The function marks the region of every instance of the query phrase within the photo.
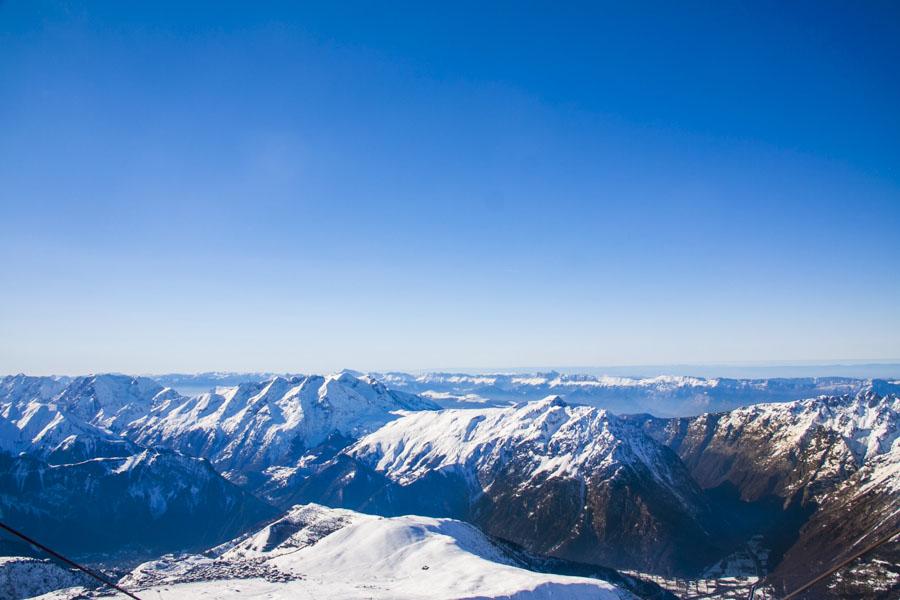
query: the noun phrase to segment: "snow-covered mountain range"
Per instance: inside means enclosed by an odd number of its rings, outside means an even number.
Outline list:
[[[567,564],[565,575],[616,574],[606,566],[686,576],[706,571],[729,553],[765,551],[758,568],[769,584],[784,590],[900,524],[900,441],[900,386],[895,382],[831,378],[794,380],[709,380],[685,377],[638,379],[567,376],[553,373],[530,376],[364,374],[346,371],[328,376],[274,376],[187,396],[148,378],[117,375],[74,377],[5,377],[0,380],[0,508],[6,521],[65,551],[113,562],[211,546],[247,531],[297,504],[320,503],[390,518],[353,517],[355,522],[399,524],[396,517],[418,513],[417,528],[447,517],[471,523],[514,560],[512,566],[534,570],[555,560]],[[872,572],[880,572],[881,590],[899,586],[898,547],[894,542],[840,575],[840,586],[816,591],[837,596],[874,590]],[[669,413],[688,414],[686,407],[743,405],[753,405],[683,417],[615,414],[608,406],[665,405]],[[261,578],[278,577],[274,555],[265,554]],[[289,519],[265,531],[290,530]],[[566,393],[533,399],[532,395],[550,390]],[[829,394],[801,400],[810,390]],[[177,559],[163,570],[179,573]],[[237,560],[223,551],[214,560]],[[337,511],[322,522],[351,514]],[[413,593],[392,583],[385,589]],[[762,397],[776,402],[751,404]]]
[[[864,388],[870,380],[839,377],[756,379],[707,378],[669,375],[645,378],[567,374],[552,371],[527,374],[495,374],[429,373],[418,375],[396,372],[373,375],[390,387],[426,396],[448,408],[484,405],[497,406],[541,399],[549,395],[559,395],[569,402],[605,408],[616,413],[650,413],[661,417],[698,415],[703,413],[724,411],[755,403],[788,401],[825,395],[853,394]]]
[[[293,468],[307,450],[334,436],[360,436],[399,416],[402,410],[437,408],[430,402],[405,393],[390,391],[377,381],[340,374],[329,377],[314,377],[247,384],[189,398],[146,378],[115,375],[62,378],[6,377],[0,380],[0,507],[9,523],[27,525],[27,530],[69,552],[84,554],[126,549],[141,557],[162,550],[197,548],[227,539],[275,513],[275,509],[243,487],[221,476],[222,472],[243,484],[243,473],[251,469],[258,479],[277,478],[279,467]]]
[[[371,373],[367,375],[384,383],[390,389],[404,391],[428,398],[445,408],[461,408],[506,406],[558,394],[571,403],[587,404],[619,413],[650,413],[660,417],[693,416],[708,412],[720,412],[755,403],[790,401],[824,395],[854,394],[869,385],[872,380],[852,377],[810,377],[754,379],[714,378],[674,375],[663,375],[652,377],[638,377],[568,374],[550,371],[530,373],[495,373],[477,374],[434,372],[419,374],[399,372]],[[303,375],[280,375],[269,373],[214,373],[154,375],[153,379],[182,393],[194,395],[223,386],[266,382],[277,376],[294,379]],[[365,375],[357,371],[344,371],[357,377]]]
[[[236,480],[264,471],[284,477],[284,469],[294,468],[304,455],[333,436],[352,439],[377,429],[404,411],[435,410],[440,407],[430,401],[408,393],[389,390],[382,383],[367,376],[355,376],[345,372],[330,376],[277,377],[264,382],[250,382],[209,392],[192,398],[176,397],[155,405],[152,410],[131,421],[123,430],[128,436],[143,444],[163,446],[208,459],[222,472]]]
[[[115,431],[174,395],[150,380],[120,376],[100,376],[60,380],[17,376],[0,381],[0,505],[5,521],[62,550],[80,555],[116,552],[143,556],[164,550],[201,547],[232,536],[276,513],[270,506],[220,476],[206,460],[161,449],[147,447],[121,436]]]

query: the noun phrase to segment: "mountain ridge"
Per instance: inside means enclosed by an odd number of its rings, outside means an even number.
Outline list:
[[[617,567],[631,560],[645,568],[673,572],[687,572],[714,556],[713,519],[709,506],[675,454],[627,422],[601,409],[567,404],[556,396],[507,408],[461,409],[409,414],[360,439],[304,484],[313,490],[307,498],[323,493],[337,505],[390,514],[407,512],[461,518],[477,524],[487,532],[542,554]],[[450,504],[434,503],[433,498],[442,498]]]

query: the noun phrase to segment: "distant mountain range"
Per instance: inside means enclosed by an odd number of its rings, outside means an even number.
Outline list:
[[[718,412],[760,402],[780,402],[825,395],[853,394],[869,385],[870,380],[841,377],[777,379],[737,379],[664,376],[649,378],[579,375],[567,375],[556,372],[525,374],[480,374],[432,373],[415,376],[403,373],[374,374],[390,387],[426,396],[446,407],[463,407],[477,405],[500,405],[535,400],[551,395],[563,396],[567,402],[591,405],[622,414],[647,412],[659,416],[692,416],[708,412]]]
[[[481,406],[502,406],[559,395],[569,402],[587,404],[619,413],[650,413],[656,416],[693,416],[707,412],[719,412],[755,403],[788,401],[825,395],[854,394],[869,385],[871,379],[841,376],[787,378],[742,379],[663,375],[651,377],[637,377],[602,375],[566,374],[555,371],[527,373],[493,373],[476,374],[435,372],[415,375],[401,372],[365,373],[347,370],[343,372],[353,376],[366,376],[380,381],[390,388],[427,397],[443,408],[465,408]],[[154,376],[155,381],[184,393],[196,394],[243,383],[266,382],[278,376],[270,373],[203,373],[199,374],[171,374]],[[303,377],[295,374],[279,376],[287,378]]]

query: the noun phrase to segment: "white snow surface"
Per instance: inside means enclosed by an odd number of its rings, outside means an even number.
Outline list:
[[[498,598],[527,600],[574,599],[608,600],[634,598],[630,593],[601,580],[532,572],[519,567],[475,527],[459,521],[412,516],[385,518],[311,504],[293,507],[285,516],[260,531],[219,547],[204,556],[168,557],[140,565],[121,583],[143,597],[183,599],[234,598],[437,599],[479,599]]]

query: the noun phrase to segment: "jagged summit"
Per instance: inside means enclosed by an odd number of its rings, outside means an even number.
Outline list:
[[[411,394],[389,390],[382,383],[367,376],[357,377],[347,372],[327,376],[277,377],[265,382],[250,382],[179,400],[132,422],[127,428],[128,435],[145,444],[157,444],[207,458],[223,471],[238,473],[278,466],[293,467],[306,450],[325,442],[333,434],[355,439],[398,417],[401,411],[438,409],[436,404]]]
[[[528,461],[532,477],[585,477],[591,469],[643,460],[651,468],[665,460],[656,454],[667,452],[641,432],[603,409],[568,404],[558,396],[549,396],[541,400],[503,409],[470,409],[411,414],[363,438],[350,449],[349,453],[364,460],[394,479],[406,483],[432,472],[451,469],[486,478],[482,485],[487,486],[492,473],[511,460]]]
[[[9,426],[0,441],[7,449],[27,449],[28,444],[49,451],[73,435],[107,441],[127,439],[142,445],[159,444],[195,456],[205,456],[224,469],[263,468],[320,443],[335,433],[353,439],[395,418],[403,411],[438,409],[435,403],[408,393],[391,390],[375,378],[346,371],[331,375],[275,376],[265,381],[248,381],[190,397],[185,396],[146,377],[106,374],[63,379],[44,377],[11,376],[0,379],[0,416],[17,426],[15,433]]]

